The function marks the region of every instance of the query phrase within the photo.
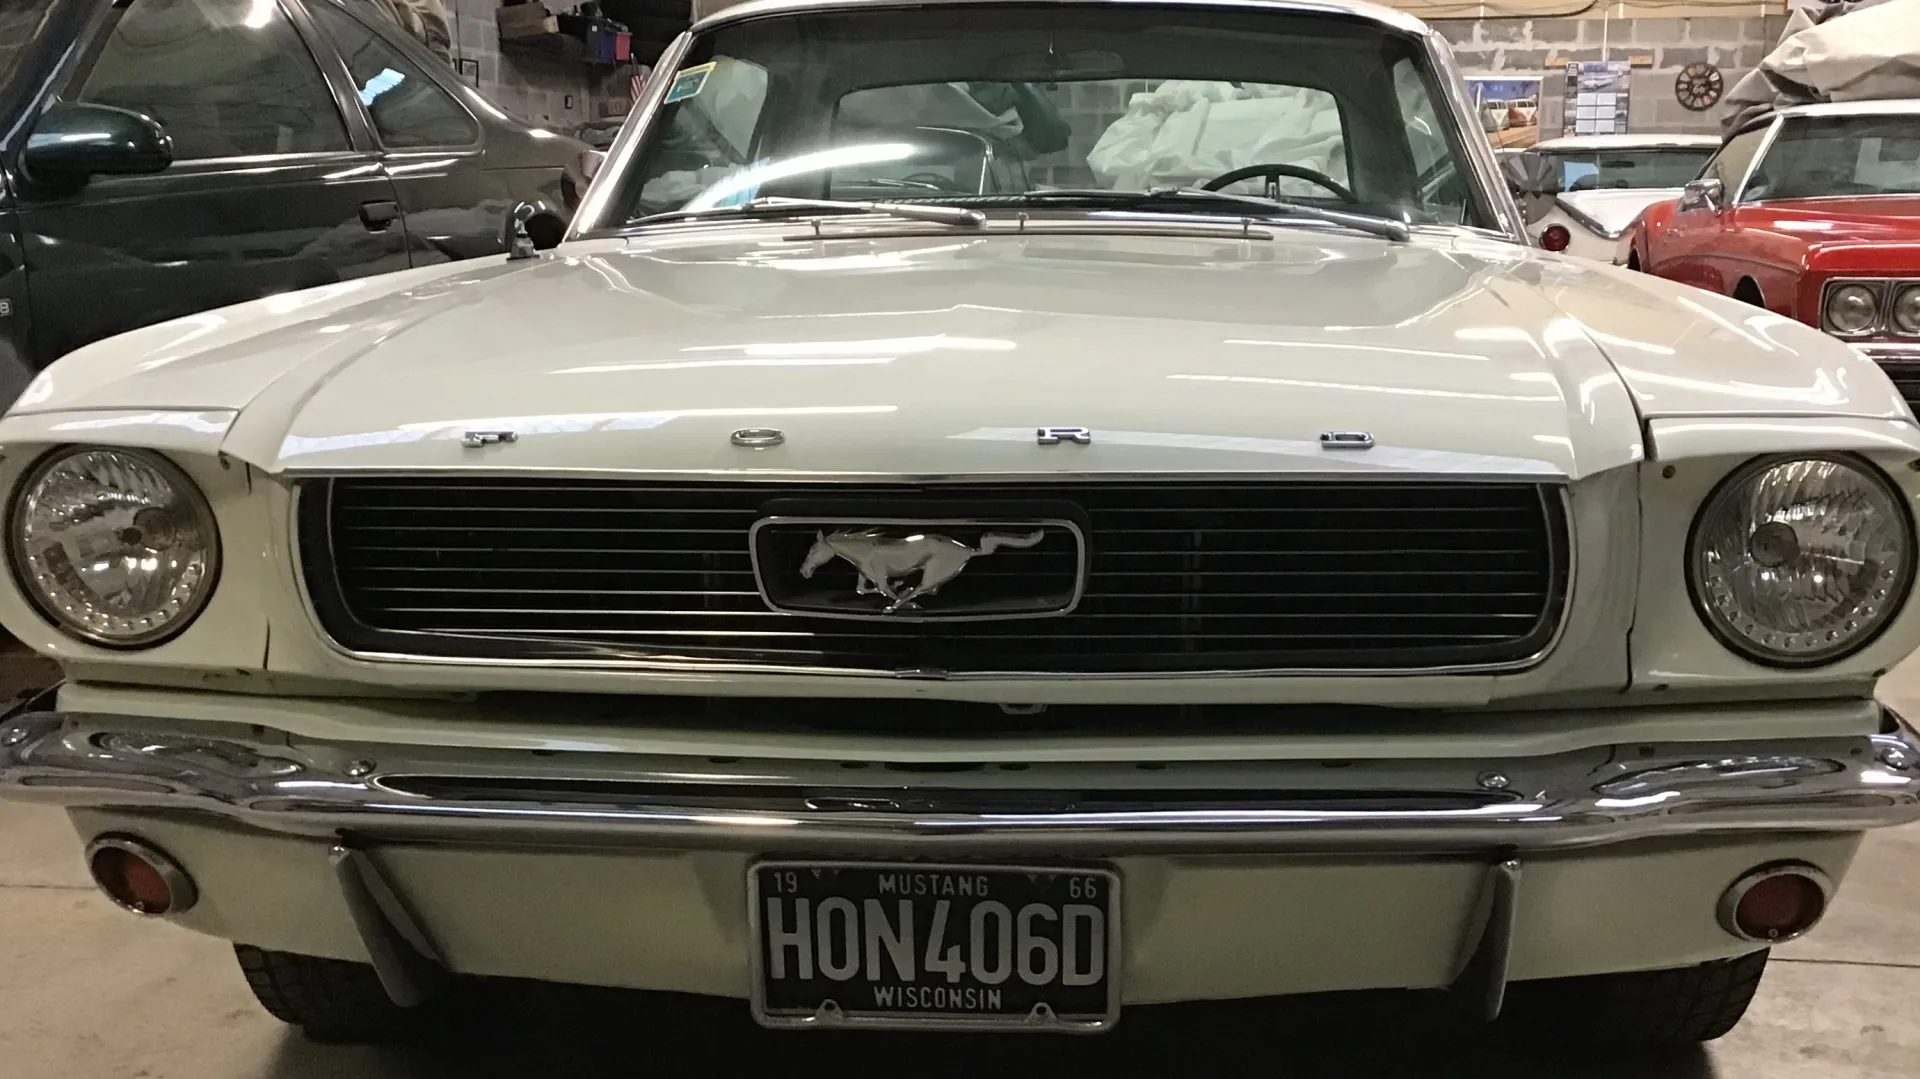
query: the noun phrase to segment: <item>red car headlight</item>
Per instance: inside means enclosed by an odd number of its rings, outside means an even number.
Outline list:
[[[1895,332],[1906,335],[1920,336],[1920,282],[1903,284],[1896,294],[1891,308],[1892,314],[1891,319]]]

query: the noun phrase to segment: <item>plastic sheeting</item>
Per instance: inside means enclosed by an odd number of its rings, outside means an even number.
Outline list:
[[[1920,97],[1920,0],[1861,0],[1851,3],[1834,3],[1820,9],[1795,11],[1775,49],[1726,96],[1732,113],[1722,126],[1729,134],[1754,116],[1779,107],[1816,102],[1874,100]]]
[[[1151,91],[1132,95],[1127,113],[1110,125],[1087,156],[1087,163],[1101,187],[1125,190],[1197,184],[1236,168],[1263,163],[1284,163],[1314,169],[1344,184],[1348,179],[1337,104],[1330,94],[1306,88],[1243,83],[1168,80]],[[1324,195],[1324,190],[1308,182],[1284,177],[1280,182],[1282,189]]]

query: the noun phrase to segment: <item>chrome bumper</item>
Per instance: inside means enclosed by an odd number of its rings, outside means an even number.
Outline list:
[[[129,717],[31,712],[0,720],[0,797],[70,806],[204,814],[275,833],[385,841],[612,843],[659,848],[900,854],[1042,852],[1052,855],[1240,851],[1526,852],[1706,833],[1852,831],[1920,820],[1920,735],[1890,711],[1879,735],[1762,742],[1633,744],[1501,760],[1468,759],[963,766],[932,773],[882,762],[719,759],[339,744],[299,739],[268,728],[183,724]]]

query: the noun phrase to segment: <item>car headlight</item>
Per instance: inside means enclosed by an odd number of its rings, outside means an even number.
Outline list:
[[[1894,302],[1892,319],[1895,329],[1902,334],[1913,335],[1920,335],[1920,284],[1906,286],[1897,294]]]
[[[1825,327],[1833,332],[1846,335],[1858,335],[1871,332],[1879,327],[1880,296],[1873,288],[1862,284],[1847,284],[1832,289],[1827,296],[1824,308]]]
[[[29,597],[62,631],[91,642],[120,647],[153,645],[183,630],[207,602],[220,568],[217,529],[209,505],[183,471],[158,455],[139,450],[80,447],[58,451],[42,459],[25,478],[13,502],[9,522],[9,544],[14,573]]]
[[[1847,458],[1760,459],[1734,472],[1713,491],[1697,517],[1690,542],[1689,583],[1706,623],[1731,648],[1759,662],[1782,667],[1830,663],[1868,644],[1896,614],[1906,598],[1913,575],[1913,529],[1899,491],[1869,464]]]

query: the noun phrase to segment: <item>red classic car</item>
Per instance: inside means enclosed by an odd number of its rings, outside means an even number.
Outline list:
[[[1785,107],[1734,132],[1679,199],[1651,205],[1622,235],[1615,262],[1741,299],[1816,326],[1856,344],[1884,365],[1912,405],[1920,405],[1920,99]]]

